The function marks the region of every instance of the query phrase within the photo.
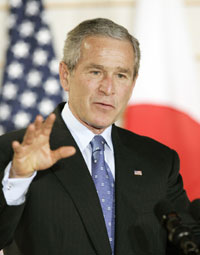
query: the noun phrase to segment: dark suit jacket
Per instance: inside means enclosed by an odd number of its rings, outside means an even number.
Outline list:
[[[17,206],[7,206],[1,188],[0,193],[0,248],[4,248],[14,239],[22,255],[110,255],[111,252],[103,216],[95,187],[84,160],[75,142],[60,115],[63,105],[62,103],[55,111],[57,118],[52,131],[50,139],[51,148],[55,149],[64,145],[73,145],[77,151],[75,155],[69,158],[61,160],[47,170],[38,172],[30,187],[24,204]],[[176,152],[161,144],[149,138],[140,136],[113,125],[112,132],[112,139],[114,147],[116,179],[116,224],[115,255],[165,254],[166,248],[166,234],[156,218],[153,211],[155,204],[161,199],[166,197],[175,203],[177,209],[188,207],[188,200],[182,185],[182,180],[178,172],[179,162]],[[11,142],[16,139],[22,141],[24,130],[3,135],[0,139],[0,173],[2,177],[6,166],[12,159],[13,152],[11,146]],[[135,175],[133,170],[141,170],[143,175]],[[185,221],[191,221],[187,216],[183,216]]]

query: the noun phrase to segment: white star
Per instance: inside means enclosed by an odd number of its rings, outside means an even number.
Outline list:
[[[38,33],[36,35],[37,40],[40,44],[45,45],[43,44],[48,44],[50,42],[51,38],[51,36],[49,30],[45,28],[41,28],[43,29],[40,29]]]
[[[54,60],[50,61],[49,65],[50,69],[53,74],[58,74],[59,67],[59,63],[56,59],[52,59]]]
[[[24,42],[25,41],[21,41],[17,42],[14,46],[13,44],[12,50],[15,56],[15,57],[19,58],[23,58],[27,57],[28,53],[29,55],[29,51],[30,47],[29,44]]]
[[[47,52],[41,49],[39,49],[35,51],[33,56],[33,60],[34,64],[39,65],[43,65],[47,62],[47,58],[48,56]]]
[[[3,87],[3,97],[9,100],[15,98],[17,93],[17,89],[16,85],[15,85],[12,83],[6,83]]]
[[[64,91],[63,90],[61,97],[62,95],[62,101],[64,101],[68,102],[68,92]]]
[[[4,134],[5,132],[5,130],[3,126],[1,124],[0,127],[0,135]]]
[[[23,106],[26,107],[33,107],[36,103],[37,97],[36,93],[34,93],[30,91],[25,91],[20,97],[20,101]]]
[[[22,1],[20,0],[10,0],[10,5],[15,8],[18,8],[22,3]]]
[[[39,108],[39,110],[41,114],[46,116],[47,115],[51,112],[52,112],[55,106],[53,102],[49,99],[45,98],[47,99],[44,99],[40,102],[38,106]]]
[[[49,18],[46,12],[44,11],[43,10],[40,14],[40,15],[42,22],[46,24],[47,23],[48,25],[49,21]]]
[[[45,90],[47,94],[54,95],[59,93],[59,91],[60,87],[58,82],[55,78],[51,78],[47,80],[44,85],[44,90]]]
[[[7,70],[10,77],[14,79],[21,77],[23,72],[23,68],[22,64],[21,64],[17,62],[13,62],[8,66]]]
[[[39,11],[39,3],[36,1],[30,1],[28,2],[27,3],[26,10],[26,14],[30,16],[36,15]]]
[[[26,37],[32,35],[34,31],[34,27],[32,22],[28,21],[24,21],[19,27],[19,31],[21,35],[21,36]]]
[[[12,14],[11,13],[8,17],[8,21],[7,25],[8,23],[8,28],[12,28],[16,22],[16,18],[17,20],[16,15]]]
[[[1,120],[5,120],[9,118],[11,113],[11,107],[9,105],[5,104],[1,104],[0,107],[0,118]]]
[[[30,123],[31,119],[31,115],[25,112],[21,111],[19,112],[13,117],[13,121],[16,128],[21,128],[25,127]]]
[[[29,72],[27,76],[27,81],[29,86],[32,87],[36,87],[41,84],[42,79],[42,75],[41,72],[40,72],[36,70],[33,70]]]

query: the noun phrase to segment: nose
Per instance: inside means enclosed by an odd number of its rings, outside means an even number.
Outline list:
[[[99,87],[99,91],[105,95],[109,96],[110,95],[114,94],[114,82],[112,77],[107,75],[107,76],[104,77],[103,80],[102,79]]]

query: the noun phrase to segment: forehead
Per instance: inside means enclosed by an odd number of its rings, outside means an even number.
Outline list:
[[[82,62],[82,60],[86,61],[86,62],[92,59],[93,60],[102,62],[105,61],[108,63],[114,62],[123,63],[123,65],[127,64],[127,66],[131,65],[133,68],[134,64],[134,54],[132,45],[129,41],[125,40],[121,40],[108,37],[98,36],[91,36],[86,38],[82,41],[81,48],[81,53],[79,62]]]
[[[129,52],[131,55],[131,52],[134,56],[133,48],[131,42],[127,40],[122,40],[109,37],[99,36],[89,36],[84,39],[83,40],[81,44],[81,51],[88,50],[95,50],[99,49],[100,50],[103,48],[108,48],[119,50],[125,50]]]

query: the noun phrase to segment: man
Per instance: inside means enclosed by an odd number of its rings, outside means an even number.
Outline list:
[[[126,29],[106,19],[95,19],[83,22],[69,33],[65,43],[63,60],[60,64],[60,79],[63,89],[67,91],[69,96],[68,103],[59,105],[54,112],[43,123],[43,119],[40,115],[27,129],[7,134],[0,138],[0,171],[2,178],[2,189],[0,195],[0,248],[4,248],[14,240],[19,251],[24,255],[66,254],[73,255],[101,255],[166,254],[166,234],[160,225],[153,212],[155,206],[160,199],[166,198],[173,202],[177,209],[183,213],[185,222],[190,223],[191,219],[184,211],[189,203],[182,185],[182,181],[178,171],[178,156],[174,151],[159,143],[149,138],[140,136],[118,127],[113,124],[123,112],[132,93],[138,74],[140,56],[139,43]],[[102,178],[99,185],[98,178]]]

